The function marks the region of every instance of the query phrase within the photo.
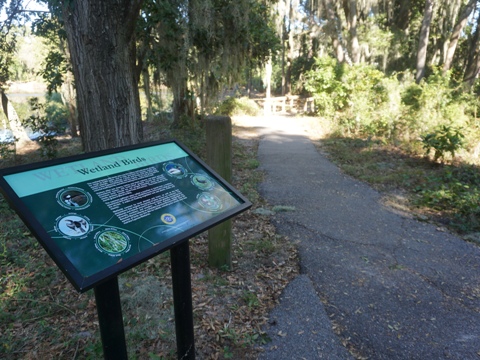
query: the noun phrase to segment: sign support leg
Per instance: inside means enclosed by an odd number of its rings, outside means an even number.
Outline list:
[[[94,288],[102,342],[104,355],[104,360],[128,360],[126,345],[119,291],[118,282],[118,278],[115,277]]]
[[[189,241],[186,241],[170,249],[171,260],[172,278],[175,322],[177,345],[177,353],[178,359],[185,360],[195,360],[195,354],[193,324],[192,292],[191,287],[190,259],[189,248]]]

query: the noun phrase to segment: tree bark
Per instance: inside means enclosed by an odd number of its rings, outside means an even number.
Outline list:
[[[63,83],[61,87],[61,94],[62,100],[68,109],[68,122],[70,126],[70,132],[72,137],[78,137],[78,131],[77,110],[76,93],[74,85],[73,75],[70,71],[65,74]]]
[[[464,75],[463,81],[464,89],[468,92],[471,88],[479,72],[480,66],[480,55],[479,51],[480,29],[479,30],[480,22],[480,16],[478,16],[477,19],[476,29],[472,38],[470,44],[467,61],[466,69]]]
[[[187,92],[188,94],[186,80],[183,82],[177,80],[172,82],[173,102],[172,106],[173,114],[173,121],[171,126],[174,128],[178,128],[183,125],[183,121],[182,117],[190,114],[188,112]]]
[[[10,129],[15,137],[18,141],[18,146],[21,147],[26,143],[30,142],[30,138],[28,137],[24,127],[23,127],[16,111],[12,104],[2,89],[0,89],[0,93],[1,101],[2,108],[5,115],[9,124]]]
[[[347,20],[347,25],[350,37],[349,40],[349,44],[352,62],[356,64],[360,62],[360,49],[357,32],[357,9],[356,0],[348,0],[350,1],[344,0],[344,6],[345,16]]]
[[[270,56],[267,61],[265,65],[265,77],[266,97],[268,100],[271,96],[271,86],[272,66],[272,57]]]
[[[477,2],[477,0],[470,0],[468,4],[464,8],[460,15],[451,35],[443,67],[443,73],[446,73],[451,67],[458,42],[460,36],[467,22],[470,15],[474,9]]]
[[[84,150],[88,152],[139,143],[143,138],[136,66],[135,40],[134,31],[142,0],[94,0],[72,1],[63,0],[61,4],[70,52],[77,93],[78,117]]]
[[[397,0],[395,5],[394,6],[396,9],[393,11],[394,15],[392,18],[393,21],[398,28],[402,30],[407,30],[409,26],[410,22],[410,17],[411,1],[409,0]]]
[[[146,121],[149,122],[153,121],[153,112],[152,99],[150,87],[150,78],[149,71],[147,67],[145,67],[142,71],[143,82],[143,86],[147,103],[147,106]]]
[[[433,17],[433,11],[435,3],[435,0],[426,0],[424,15],[420,32],[418,54],[417,52],[416,78],[416,82],[419,83],[425,75],[425,69],[426,63],[428,42],[430,29],[430,25]]]
[[[338,63],[343,63],[345,59],[345,55],[338,33],[336,25],[337,21],[337,18],[332,0],[323,0],[324,7],[326,11],[327,15],[327,20],[328,31],[332,39],[332,45],[334,49]]]

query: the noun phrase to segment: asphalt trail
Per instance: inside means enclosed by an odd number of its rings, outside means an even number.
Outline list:
[[[266,330],[273,341],[266,345],[260,359],[290,360],[299,359],[446,359],[471,360],[480,359],[480,248],[434,226],[397,213],[380,203],[380,195],[370,187],[345,175],[312,145],[299,119],[285,117],[271,117],[262,121],[242,122],[237,125],[256,127],[261,135],[258,154],[261,169],[267,174],[259,192],[273,205],[284,205],[296,210],[278,213],[272,217],[278,232],[287,236],[298,244],[302,274],[291,282],[282,295],[280,303],[270,315],[270,326]]]

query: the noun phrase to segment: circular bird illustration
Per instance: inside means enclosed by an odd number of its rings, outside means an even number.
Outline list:
[[[183,178],[187,176],[187,172],[185,168],[180,164],[171,162],[169,162],[165,164],[163,168],[166,173],[170,176],[179,179]]]
[[[222,208],[222,204],[220,199],[217,197],[211,194],[207,193],[202,193],[197,196],[198,203],[204,208],[209,211],[213,212],[218,211]]]
[[[90,194],[82,189],[74,187],[63,189],[57,193],[57,202],[62,206],[68,209],[82,210],[88,207],[92,203],[92,198]]]
[[[191,177],[192,184],[194,185],[201,190],[206,191],[206,190],[210,190],[214,187],[214,183],[208,176],[200,174],[196,174]]]
[[[56,230],[62,234],[67,238],[80,238],[85,237],[90,230],[91,226],[88,218],[82,216],[74,215],[67,215],[57,219]]]

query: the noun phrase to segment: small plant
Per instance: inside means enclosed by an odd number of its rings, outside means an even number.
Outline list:
[[[234,355],[233,354],[229,347],[227,346],[225,346],[224,349],[224,358],[227,359],[232,359]]]
[[[243,299],[249,308],[252,308],[260,306],[260,302],[256,294],[248,291],[245,291],[243,294]]]
[[[59,130],[49,119],[45,114],[45,105],[41,103],[38,98],[34,97],[29,99],[29,105],[34,114],[23,121],[23,125],[31,130],[31,134],[29,136],[31,140],[38,141],[41,147],[40,150],[41,156],[51,159],[57,156],[58,148],[58,141],[56,137],[59,131]]]
[[[437,161],[439,159],[444,159],[446,153],[450,153],[453,159],[455,155],[455,152],[462,148],[464,136],[459,129],[455,129],[449,126],[443,125],[436,131],[428,134],[422,137],[423,147],[425,150],[428,157],[431,150],[434,149],[434,161]]]

